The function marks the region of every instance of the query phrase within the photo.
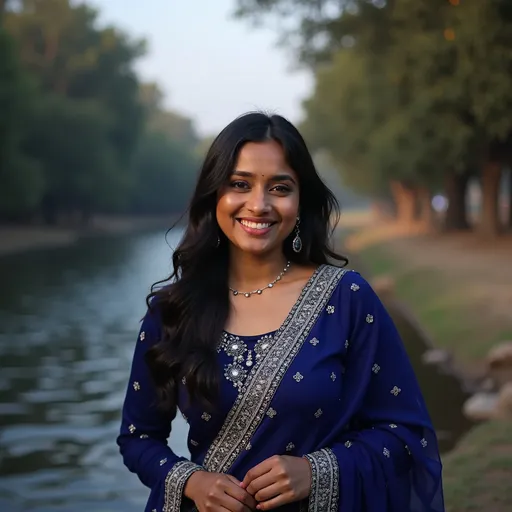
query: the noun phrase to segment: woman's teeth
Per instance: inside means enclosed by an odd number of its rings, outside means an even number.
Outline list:
[[[260,223],[252,222],[244,220],[241,220],[240,223],[245,226],[252,229],[264,229],[268,228],[273,224],[271,223]]]

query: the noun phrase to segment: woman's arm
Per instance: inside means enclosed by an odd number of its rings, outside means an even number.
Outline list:
[[[168,439],[171,429],[171,423],[177,411],[165,414],[157,407],[157,396],[144,359],[146,351],[160,339],[160,323],[156,312],[148,312],[143,321],[136,343],[129,380],[123,407],[120,434],[117,439],[124,463],[131,472],[137,474],[142,483],[152,489],[147,510],[157,509],[172,512],[180,510],[183,492],[186,482],[191,475],[202,468],[183,457],[177,455],[168,447]]]

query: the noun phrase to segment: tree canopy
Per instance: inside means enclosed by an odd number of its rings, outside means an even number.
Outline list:
[[[282,40],[295,51],[297,62],[313,71],[316,78],[314,92],[304,103],[305,119],[302,127],[313,148],[328,150],[344,176],[344,181],[358,191],[377,197],[393,194],[397,208],[407,205],[401,214],[411,219],[416,217],[418,209],[430,216],[430,196],[439,191],[451,196],[454,188],[447,185],[454,180],[465,188],[468,181],[465,176],[473,176],[480,181],[483,195],[479,227],[484,234],[495,234],[501,230],[499,215],[499,192],[502,171],[510,161],[512,128],[510,79],[512,71],[512,5],[505,0],[478,1],[468,0],[238,0],[237,16],[262,21],[276,16],[289,18],[280,27]],[[459,213],[455,227],[464,227],[464,216]],[[458,203],[451,197],[451,208]]]
[[[164,108],[162,95],[157,84],[143,84],[135,71],[136,62],[146,53],[146,41],[134,39],[114,26],[100,26],[97,11],[85,3],[76,4],[66,0],[4,0],[0,5],[0,194],[0,220],[26,220],[41,218],[52,224],[74,217],[85,221],[95,213],[106,212],[147,214],[180,212],[184,207],[193,185],[197,166],[196,149],[199,139],[191,120]]]

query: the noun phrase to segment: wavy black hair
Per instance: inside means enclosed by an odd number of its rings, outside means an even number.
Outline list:
[[[148,308],[157,309],[162,323],[162,338],[147,352],[146,361],[157,389],[161,405],[165,410],[174,411],[177,403],[177,383],[185,377],[188,393],[192,402],[198,401],[207,407],[215,406],[220,380],[216,349],[229,314],[228,268],[229,264],[229,242],[220,230],[216,218],[217,194],[230,178],[242,146],[249,142],[277,141],[283,148],[288,165],[296,172],[299,182],[300,234],[303,246],[299,254],[292,250],[293,232],[284,242],[283,251],[287,259],[295,263],[320,265],[336,259],[344,266],[348,262],[346,258],[335,253],[329,246],[332,230],[339,217],[339,208],[336,198],[319,177],[305,142],[296,128],[282,116],[259,113],[248,113],[234,120],[215,138],[205,158],[188,210],[188,223],[183,236],[173,255],[173,272],[168,279],[154,284],[147,298]]]

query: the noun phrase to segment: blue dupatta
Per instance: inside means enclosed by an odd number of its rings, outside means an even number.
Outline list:
[[[188,444],[192,459],[179,458],[166,444],[174,414],[162,414],[155,406],[155,394],[143,359],[145,351],[160,338],[160,325],[157,312],[148,312],[143,322],[135,350],[118,443],[125,463],[151,491],[145,512],[173,512],[193,508],[193,504],[182,498],[184,484],[193,472],[203,470],[231,474],[242,480],[248,470],[272,455],[304,456],[310,461],[312,469],[312,490],[308,500],[282,507],[282,511],[349,512],[444,512],[441,476],[441,464],[435,434],[411,365],[393,322],[371,287],[358,273],[323,264],[311,277],[280,329],[266,334],[265,345],[267,349],[236,384],[225,376],[238,353],[219,349],[219,363],[223,376],[220,402],[213,412],[188,405],[184,384],[180,386],[179,408],[190,424]],[[250,339],[234,336],[237,348],[240,341],[251,350]]]

